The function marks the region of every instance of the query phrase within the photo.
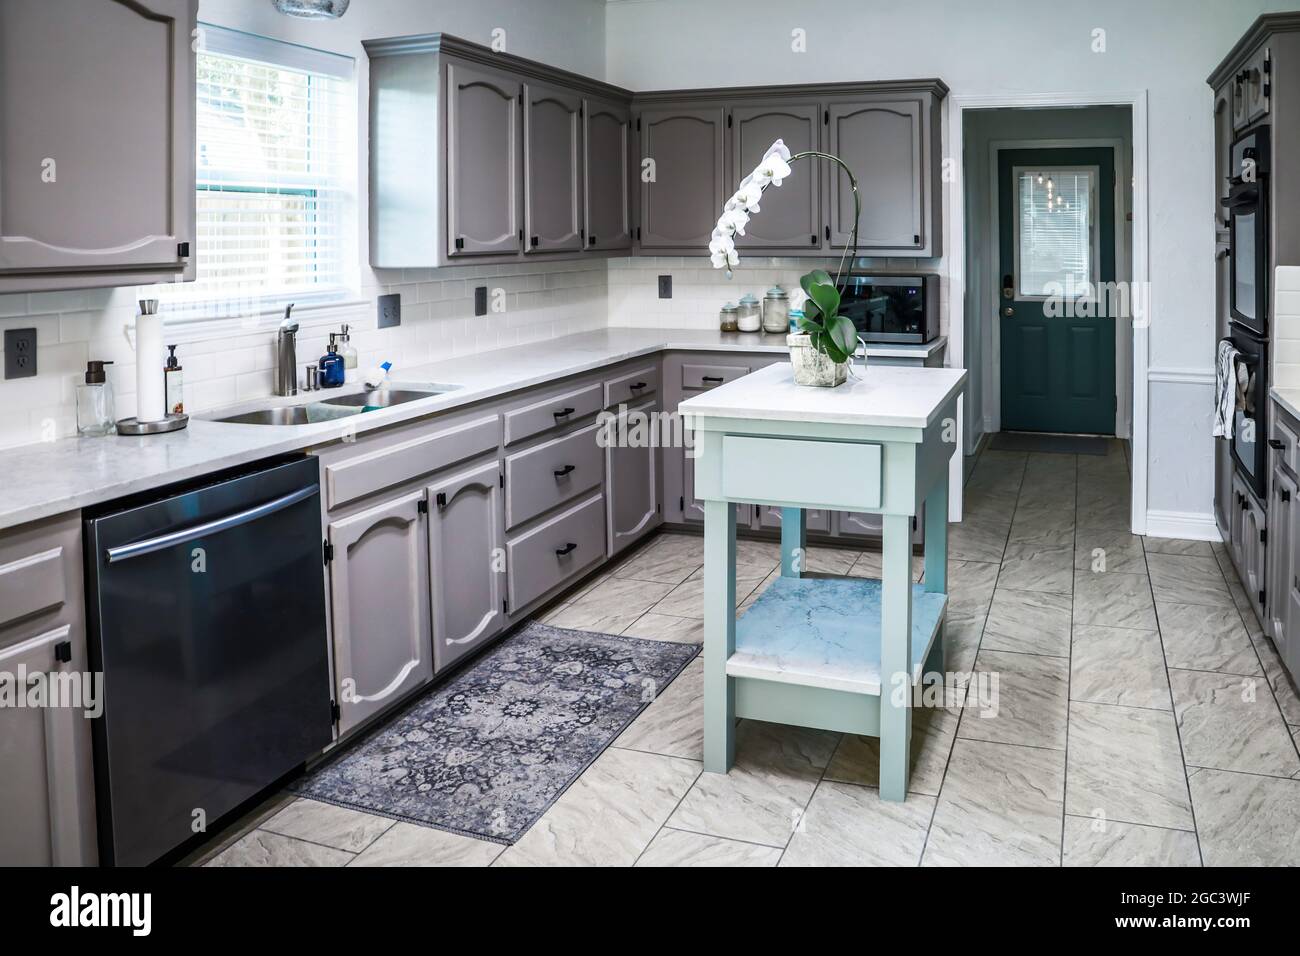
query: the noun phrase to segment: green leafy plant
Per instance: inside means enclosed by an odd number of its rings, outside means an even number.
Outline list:
[[[810,335],[812,345],[836,363],[847,362],[857,347],[857,330],[852,320],[838,313],[842,297],[834,282],[825,270],[818,269],[801,276],[800,284],[807,297],[803,307],[803,316],[797,320],[797,329]]]

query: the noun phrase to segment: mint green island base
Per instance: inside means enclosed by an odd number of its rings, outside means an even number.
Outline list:
[[[907,794],[913,697],[923,674],[944,670],[943,624],[947,603],[948,464],[955,451],[957,400],[966,372],[953,369],[873,368],[833,390],[794,386],[789,365],[773,365],[681,404],[696,438],[696,492],[705,502],[704,770],[725,774],[735,761],[736,719],[748,718],[880,737],[880,792],[883,799],[901,801]],[[805,535],[804,509],[874,512],[883,515],[882,579],[802,576]],[[782,507],[781,574],[738,621],[735,612],[735,505],[741,501]],[[923,585],[911,583],[912,520],[925,502]]]

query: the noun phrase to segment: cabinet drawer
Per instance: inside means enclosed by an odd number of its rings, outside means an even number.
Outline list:
[[[600,411],[603,406],[603,386],[598,383],[560,394],[505,414],[505,444],[509,445],[549,430],[579,421]]]
[[[744,376],[750,372],[750,366],[685,364],[682,367],[682,387],[689,389],[708,389]]]
[[[605,384],[605,406],[610,407],[641,400],[659,391],[660,373],[657,367],[649,366],[609,380]]]
[[[516,612],[544,594],[577,575],[605,555],[605,508],[603,495],[597,494],[530,531],[507,543],[508,588],[511,613]]]
[[[1297,455],[1300,444],[1300,437],[1295,426],[1275,405],[1274,410],[1275,419],[1272,428],[1272,439],[1269,444],[1274,451],[1276,456],[1275,460],[1280,461],[1295,473],[1297,469]]]
[[[80,620],[82,609],[81,524],[79,514],[73,513],[0,532],[0,644],[23,638],[66,621]]]
[[[699,471],[697,493],[703,498],[766,503],[799,502],[809,509],[862,510],[879,508],[881,499],[881,446],[877,444],[725,435],[720,462],[709,463],[706,458],[696,462]],[[832,476],[838,476],[833,482],[811,482],[808,476]],[[706,472],[703,464],[712,464]]]
[[[61,607],[67,601],[67,584],[64,573],[65,551],[62,545],[20,557],[0,565],[0,627],[37,613]]]
[[[601,484],[604,476],[604,455],[597,443],[599,424],[545,443],[535,448],[506,457],[507,527],[512,528]]]
[[[440,430],[431,425],[429,430],[403,441],[391,444],[324,466],[324,479],[327,507],[331,509],[384,489],[498,448],[500,422],[496,414]]]

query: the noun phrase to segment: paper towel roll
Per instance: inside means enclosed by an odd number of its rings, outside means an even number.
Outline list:
[[[136,355],[137,419],[141,422],[160,421],[166,417],[162,316],[157,313],[158,300],[140,300],[140,312],[136,321]]]

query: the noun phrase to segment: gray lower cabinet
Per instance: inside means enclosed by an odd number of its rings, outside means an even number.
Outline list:
[[[727,193],[724,161],[726,113],[722,106],[666,105],[641,110],[637,119],[643,162],[651,164],[642,172],[640,187],[639,245],[641,249],[707,249]]]
[[[820,184],[823,170],[830,171],[830,167],[816,158],[797,162],[790,177],[779,187],[769,188],[764,194],[760,213],[752,218],[743,237],[736,237],[736,244],[740,249],[822,247]],[[734,106],[729,113],[730,136],[730,190],[737,188],[741,179],[752,171],[775,140],[782,139],[792,154],[819,149],[823,109],[818,101],[792,101],[775,104],[744,104]]]
[[[830,534],[832,530],[832,512],[821,510],[805,510],[805,527],[808,532]],[[774,506],[756,506],[759,529],[779,529],[782,524],[782,508]]]
[[[507,542],[508,598],[513,613],[524,608],[592,566],[606,555],[605,507],[603,494],[597,494],[579,502]]]
[[[524,84],[524,184],[526,253],[577,252],[583,248],[582,157],[581,141],[583,101],[580,95],[547,85],[529,82]]]
[[[1297,478],[1297,470],[1300,466],[1300,423],[1278,404],[1273,403],[1269,442],[1271,462],[1266,559],[1267,575],[1264,626],[1293,679],[1300,681],[1300,535],[1300,482]]]
[[[1264,623],[1266,616],[1265,602],[1267,597],[1265,588],[1266,568],[1266,512],[1251,490],[1237,474],[1233,475],[1233,496],[1229,518],[1229,553],[1257,617]]]
[[[609,556],[613,556],[643,537],[660,523],[661,515],[658,474],[658,447],[654,441],[634,442],[625,440],[620,443],[608,443],[604,449],[607,480],[606,493]],[[658,410],[657,402],[650,401],[622,412],[615,421],[613,435],[625,437],[635,435],[635,425],[647,415],[652,422]],[[649,428],[641,431],[649,439]]]
[[[474,64],[451,60],[446,67],[447,111],[447,201],[448,253],[450,257],[518,252],[522,235],[520,188],[522,184],[519,109],[523,85],[515,75]]]
[[[148,283],[194,277],[192,244],[195,240],[195,53],[191,46],[199,0],[110,0],[88,4],[80,0],[5,0],[0,5],[0,293]]]
[[[441,672],[494,636],[505,624],[505,559],[500,465],[495,461],[428,485],[429,592],[431,606],[435,672]]]
[[[328,542],[332,549],[329,567],[336,689],[341,735],[433,677],[433,661],[431,652],[428,545],[424,526],[426,495],[423,490],[405,494],[328,525]]]
[[[705,519],[704,502],[696,495],[695,466],[696,458],[686,453],[683,460],[683,492],[681,506],[681,519],[689,524],[703,525]],[[736,511],[736,520],[738,528],[751,529],[754,523],[755,505],[740,503],[735,505]]]
[[[633,245],[631,205],[634,192],[631,109],[626,105],[600,99],[589,98],[584,101],[583,116],[585,248],[592,251],[627,250]]]

